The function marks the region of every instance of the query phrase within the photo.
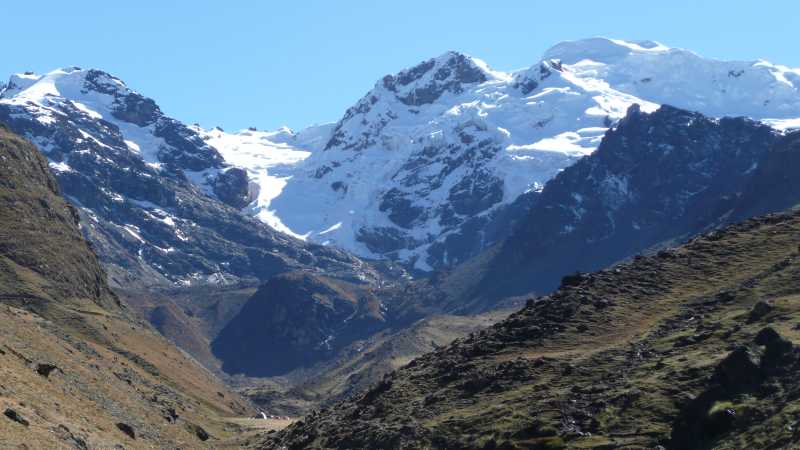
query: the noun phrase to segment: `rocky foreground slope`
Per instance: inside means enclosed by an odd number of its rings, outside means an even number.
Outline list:
[[[738,448],[791,448],[800,444],[800,383],[797,378],[800,362],[800,212],[756,218],[697,238],[685,245],[594,273],[567,276],[554,294],[529,301],[526,307],[506,320],[416,360],[388,376],[364,394],[314,414],[258,444],[258,448],[512,449],[603,448],[660,448],[677,449]]]
[[[0,325],[0,448],[213,448],[230,433],[217,418],[251,413],[250,406],[189,357],[168,342],[146,324],[135,319],[127,308],[112,292],[91,246],[85,241],[79,229],[79,212],[62,198],[56,180],[49,171],[47,162],[34,146],[0,125]]]

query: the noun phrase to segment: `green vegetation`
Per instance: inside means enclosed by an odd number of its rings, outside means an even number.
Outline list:
[[[505,449],[550,448],[590,449],[633,448],[699,449],[788,448],[800,445],[800,378],[800,267],[800,212],[751,220],[692,240],[689,244],[648,257],[639,257],[601,272],[579,276],[549,296],[534,301],[502,322],[418,359],[384,379],[364,395],[331,407],[263,441],[259,448],[358,448]]]

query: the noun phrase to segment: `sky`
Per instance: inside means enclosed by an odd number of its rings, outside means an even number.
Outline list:
[[[139,0],[135,2],[39,0],[35,2],[9,2],[2,6],[0,78],[28,70],[40,73],[67,66],[102,69],[124,80],[131,88],[155,100],[166,114],[185,122],[236,130],[252,126],[268,130],[284,125],[297,129],[313,124],[336,121],[382,77],[453,49],[483,59],[494,69],[508,71],[534,65],[546,49],[559,42],[597,36],[631,40],[655,40],[669,46],[687,48],[709,58],[745,60],[763,59],[793,67],[800,67],[795,36],[800,24],[800,2],[795,0],[591,1],[570,0],[484,1],[417,0],[385,1],[316,0],[274,1]]]

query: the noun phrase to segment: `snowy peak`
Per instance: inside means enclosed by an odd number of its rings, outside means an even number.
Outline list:
[[[629,112],[651,113],[664,104],[713,116],[747,116],[776,125],[800,124],[796,70],[761,62],[718,61],[655,42],[594,38],[556,44],[532,67],[509,74],[493,71],[483,61],[451,51],[379,80],[371,91],[347,110],[330,135],[323,152],[313,152],[269,202],[270,217],[307,239],[339,246],[366,257],[391,257],[423,270],[456,264],[498,239],[503,218],[512,217],[516,203],[537,192],[554,175],[596,149],[608,129]]]
[[[7,83],[3,83],[0,87],[0,98],[9,98],[36,83],[41,77],[31,72],[21,73],[12,75]]]
[[[395,75],[388,75],[382,79],[382,87],[394,93],[402,103],[411,106],[419,106],[433,103],[445,92],[456,94],[462,93],[465,85],[485,82],[498,77],[497,73],[490,70],[486,64],[481,61],[463,54],[450,51],[436,58],[425,61],[412,68],[402,71]]]
[[[504,237],[522,210],[552,177],[596,149],[606,133],[634,105],[647,114],[666,104],[714,117],[746,116],[780,127],[800,126],[800,71],[766,62],[719,61],[655,42],[595,38],[556,44],[532,67],[512,73],[495,72],[483,61],[458,52],[448,52],[377,80],[369,92],[345,112],[338,122],[295,131],[285,128],[269,132],[248,129],[235,133],[189,127],[163,115],[155,102],[127,88],[119,79],[98,70],[62,69],[46,75],[22,74],[13,76],[0,96],[0,120],[15,121],[24,116],[32,123],[14,125],[34,137],[47,134],[41,127],[69,129],[77,146],[94,146],[95,155],[112,151],[94,144],[94,138],[121,155],[139,154],[149,168],[161,171],[176,168],[205,192],[291,236],[340,247],[367,258],[391,258],[425,271],[459,263]],[[84,154],[76,151],[62,158],[55,152],[48,154],[60,170],[70,170]],[[56,138],[40,141],[44,150],[62,145]]]
[[[12,75],[7,88],[0,97],[13,104],[34,104],[47,107],[56,106],[67,101],[72,102],[79,109],[96,118],[107,118],[102,113],[107,113],[115,118],[141,126],[145,126],[155,123],[163,114],[153,100],[145,97],[128,88],[122,80],[96,68],[86,70],[76,67],[58,69],[43,75],[37,75],[30,72]]]
[[[98,146],[133,153],[155,167],[165,164],[170,168],[199,172],[223,167],[223,160],[216,150],[209,146],[195,133],[178,121],[165,116],[154,101],[128,88],[122,80],[101,70],[72,67],[52,71],[44,75],[38,75],[28,72],[11,76],[7,87],[0,97],[0,105],[4,106],[11,115],[9,122],[25,117],[33,120],[30,125],[20,126],[32,139],[42,132],[35,128],[39,126],[60,128],[78,126],[76,139],[93,142]],[[42,149],[47,153],[50,149],[42,143]]]
[[[587,39],[561,42],[547,50],[543,56],[543,60],[558,60],[565,64],[574,64],[586,59],[602,63],[615,63],[620,61],[632,54],[647,55],[656,55],[670,52],[670,48],[654,41],[627,41],[597,37]]]
[[[65,195],[80,210],[83,232],[97,244],[98,251],[111,269],[112,279],[121,284],[141,279],[145,284],[174,283],[181,285],[228,283],[241,279],[266,278],[283,271],[317,264],[317,256],[332,263],[331,258],[344,261],[343,269],[350,270],[353,259],[334,250],[303,245],[240,212],[257,196],[269,196],[269,182],[281,183],[283,179],[276,172],[291,157],[290,165],[308,155],[275,144],[275,152],[259,153],[249,160],[270,168],[270,178],[256,178],[263,186],[253,185],[245,169],[231,166],[199,132],[164,114],[153,100],[131,90],[119,79],[102,71],[72,68],[55,70],[44,75],[26,74],[12,76],[0,102],[0,121],[38,146],[44,153]],[[295,139],[291,130],[280,130],[270,136],[279,139]],[[246,159],[250,156],[245,142],[234,154]]]
[[[669,104],[715,117],[728,116],[745,116],[764,120],[779,128],[791,125],[785,120],[800,117],[800,70],[772,64],[765,61],[725,61],[702,57],[688,50],[667,47],[652,41],[631,42],[602,38],[594,38],[585,40],[565,42],[556,45],[545,53],[544,60],[557,60],[577,78],[593,84],[602,83],[615,90],[659,104]]]
[[[430,114],[439,115],[454,104],[460,104],[459,98],[466,95],[485,83],[497,82],[501,83],[511,79],[508,74],[491,70],[485,62],[461,53],[450,51],[438,57],[427,60],[413,67],[385,77],[376,83],[375,87],[346,112],[344,116],[337,124],[325,147],[326,150],[336,148],[344,150],[363,150],[367,148],[385,144],[392,147],[403,144],[390,139],[379,142],[375,139],[389,124],[398,120],[405,123],[408,116],[417,116],[412,122],[420,122],[422,117]],[[401,141],[405,141],[407,136],[399,136]]]
[[[123,95],[131,92],[121,80],[97,69],[91,69],[85,70],[78,67],[69,67],[55,70],[43,75],[39,75],[32,72],[19,73],[11,76],[7,85],[7,90],[2,94],[4,99],[16,98],[32,101],[42,101],[48,96],[65,98],[83,96],[92,92],[110,95]]]

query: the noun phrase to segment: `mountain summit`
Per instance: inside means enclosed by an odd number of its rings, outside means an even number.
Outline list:
[[[301,242],[239,212],[251,199],[251,184],[245,171],[230,164],[192,128],[164,114],[153,100],[130,89],[119,78],[95,69],[66,68],[39,75],[29,73],[14,75],[0,94],[0,121],[36,144],[45,155],[67,198],[81,212],[82,231],[94,243],[114,285],[127,287],[132,283],[147,286],[164,285],[228,284],[243,280],[265,279],[283,271],[320,264],[330,269],[337,265],[347,272],[361,263],[336,250]]]
[[[800,71],[765,62],[719,61],[650,41],[632,42],[600,38],[558,43],[546,52],[541,60],[529,68],[510,73],[495,71],[478,59],[453,51],[383,78],[333,125],[312,128],[316,141],[304,144],[297,139],[279,142],[284,162],[270,163],[276,144],[263,140],[263,156],[245,165],[251,179],[270,195],[261,196],[248,207],[275,227],[307,240],[334,245],[365,257],[395,259],[424,272],[458,264],[507,236],[535,202],[539,189],[559,172],[595,150],[606,131],[635,104],[648,113],[665,104],[714,116],[746,116],[782,129],[793,126],[800,117]],[[249,132],[206,138],[230,161],[236,160],[236,149],[248,140]]]

